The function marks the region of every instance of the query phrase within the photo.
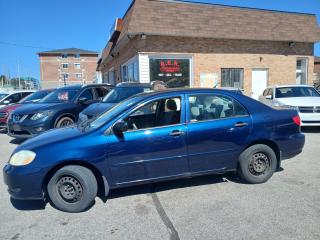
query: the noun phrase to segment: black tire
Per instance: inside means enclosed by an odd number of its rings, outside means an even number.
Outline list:
[[[61,117],[57,122],[56,121],[55,128],[61,128],[70,126],[74,124],[74,120],[70,117],[66,116],[65,117]]]
[[[69,165],[58,170],[52,177],[49,182],[47,186],[47,192],[51,202],[56,208],[63,211],[68,212],[76,213],[84,211],[90,207],[94,202],[98,190],[97,181],[92,171],[87,168],[81,166],[73,165]]]
[[[271,148],[266,145],[262,144],[258,144],[250,147],[241,153],[239,160],[238,175],[245,181],[252,184],[256,184],[263,183],[267,181],[271,178],[277,167],[277,158],[275,152]]]

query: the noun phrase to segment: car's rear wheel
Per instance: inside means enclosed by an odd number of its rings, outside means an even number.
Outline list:
[[[58,209],[67,212],[81,212],[89,208],[92,204],[97,194],[98,187],[96,179],[92,171],[84,167],[75,165],[71,165],[62,168],[57,171],[51,178],[47,186],[47,192],[52,204]]]
[[[63,117],[61,118],[57,121],[57,122],[55,126],[55,128],[61,128],[70,126],[74,124],[74,120],[72,118],[68,117]]]
[[[277,166],[277,158],[275,153],[269,146],[262,144],[258,144],[250,147],[241,153],[239,160],[238,175],[244,180],[249,183],[256,184],[263,183],[270,179],[275,171]]]

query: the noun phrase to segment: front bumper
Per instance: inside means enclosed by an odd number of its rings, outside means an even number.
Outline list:
[[[0,122],[0,129],[7,129],[7,123],[5,122]]]
[[[34,137],[38,135],[51,129],[50,121],[32,121],[28,120],[23,122],[17,123],[16,123],[9,119],[8,124],[8,135],[15,138],[23,138],[25,139]]]
[[[320,113],[299,113],[301,120],[301,126],[320,126]]]
[[[8,187],[8,191],[12,198],[18,199],[31,200],[35,200],[44,199],[44,195],[42,187],[43,179],[44,181],[45,172],[43,169],[31,167],[32,166],[22,166],[16,167],[9,164],[4,166],[3,172],[4,182]]]

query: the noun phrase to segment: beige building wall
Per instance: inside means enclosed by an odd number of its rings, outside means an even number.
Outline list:
[[[296,62],[298,58],[308,58],[308,84],[312,84],[314,65],[313,49],[314,43],[296,43],[269,41],[236,40],[195,38],[160,36],[147,36],[146,39],[141,39],[140,36],[136,36],[120,48],[116,49],[112,52],[114,58],[108,57],[101,65],[102,72],[106,72],[112,68],[116,69],[116,78],[117,82],[121,82],[121,65],[139,53],[145,53],[163,55],[182,55],[191,56],[193,61],[193,87],[200,87],[200,73],[215,73],[218,77],[218,82],[221,82],[221,68],[244,68],[244,89],[246,94],[251,95],[252,68],[263,68],[268,69],[269,73],[268,80],[268,85],[281,84],[296,84]]]
[[[219,86],[221,86],[221,68],[244,68],[244,90],[247,95],[251,95],[252,91],[252,69],[268,69],[268,85],[285,84],[296,84],[296,62],[298,58],[303,57],[308,58],[308,84],[312,85],[313,65],[313,56],[292,55],[288,56],[281,55],[259,54],[194,54],[194,87],[200,87],[200,73],[215,73],[218,77]]]

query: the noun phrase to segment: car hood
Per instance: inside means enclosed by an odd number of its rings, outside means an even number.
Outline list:
[[[18,148],[16,148],[15,152],[22,150],[33,150],[40,147],[57,143],[61,141],[67,141],[74,138],[81,136],[85,133],[80,130],[75,126],[74,127],[70,127],[50,130],[40,135],[30,139],[21,144]]]
[[[86,108],[82,113],[89,116],[97,116],[104,112],[105,112],[110,109],[117,104],[115,103],[105,103],[101,102],[99,103],[93,104]]]
[[[59,106],[61,106],[65,104],[66,103],[54,103],[42,104],[38,103],[34,104],[30,103],[32,104],[27,104],[20,107],[16,110],[15,109],[15,114],[24,115],[28,114],[32,114],[43,111],[48,110],[55,109]]]
[[[1,112],[10,112],[16,109],[22,105],[20,104],[14,104],[12,105],[8,105],[1,108],[0,109]]]
[[[284,105],[295,106],[320,106],[320,97],[298,97],[294,98],[283,98],[277,99],[278,102]]]

